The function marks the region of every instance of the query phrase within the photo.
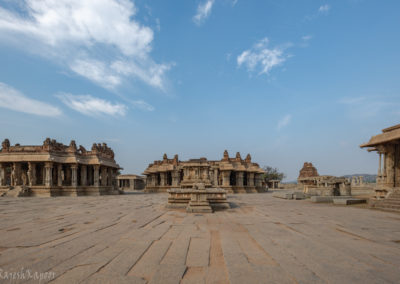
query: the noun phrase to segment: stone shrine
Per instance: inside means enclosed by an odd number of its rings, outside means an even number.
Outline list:
[[[190,189],[197,183],[203,183],[206,188],[220,188],[224,189],[229,193],[240,193],[263,192],[267,189],[263,183],[263,176],[264,172],[257,163],[252,163],[250,154],[247,155],[245,159],[242,159],[240,153],[237,153],[235,158],[230,158],[226,149],[222,159],[218,161],[210,161],[205,158],[195,159],[191,159],[187,161],[180,161],[177,154],[173,159],[169,159],[165,153],[162,161],[156,161],[148,166],[144,173],[147,177],[146,192],[165,192],[169,189],[177,188]]]
[[[369,203],[371,207],[400,212],[400,124],[399,124],[383,129],[381,134],[371,137],[368,143],[360,145],[361,148],[367,148],[369,152],[374,151],[378,153],[379,157],[379,161],[377,177],[376,181],[377,185],[375,191],[375,197],[370,199]]]
[[[82,146],[77,147],[73,139],[68,146],[48,138],[39,146],[23,146],[19,144],[11,145],[7,138],[3,141],[0,153],[0,195],[13,196],[67,196],[90,195],[118,194],[117,186],[115,180],[117,172],[120,168],[114,159],[114,151],[105,144],[94,144],[89,152]]]
[[[378,153],[379,157],[379,161],[377,177],[376,183],[379,188],[384,189],[391,191],[395,188],[400,188],[400,124],[383,129],[381,134],[372,137],[369,141],[370,142],[360,145],[361,148],[367,148],[368,152],[374,151]]]
[[[193,188],[188,188],[168,189],[168,201],[167,208],[171,208],[175,209],[180,208],[186,208],[186,211],[190,213],[211,213],[215,210],[229,209],[231,207],[227,201],[226,190],[219,188],[206,188],[204,183],[197,183],[193,185]]]
[[[351,196],[351,187],[349,181],[345,178],[338,177],[326,175],[319,176],[316,168],[311,163],[305,162],[302,169],[300,170],[298,180],[298,184],[302,189],[304,194],[311,196]]]

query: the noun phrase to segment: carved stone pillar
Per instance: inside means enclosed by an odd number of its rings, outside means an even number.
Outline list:
[[[213,181],[214,185],[214,186],[218,186],[218,169],[214,169]]]
[[[72,164],[71,167],[71,186],[76,187],[78,186],[78,182],[77,173],[78,165],[76,164]]]
[[[3,163],[0,163],[0,186],[4,186],[5,184],[5,167]]]
[[[172,171],[172,186],[177,187],[179,183],[179,177],[180,179],[179,172],[177,170],[173,170],[175,171]]]
[[[58,164],[57,167],[57,186],[62,186],[63,178],[62,168],[62,164]]]
[[[86,186],[87,184],[87,166],[85,165],[81,165],[81,186]]]
[[[160,173],[160,179],[161,177],[160,182],[160,186],[165,186],[166,184],[166,174],[167,173],[164,172]]]
[[[93,173],[93,185],[98,187],[99,185],[100,187],[99,175],[100,165],[94,165],[93,168],[94,172]]]
[[[108,181],[107,186],[112,186],[113,182],[113,179],[112,168],[108,168]]]
[[[222,185],[225,186],[229,186],[230,184],[230,177],[231,171],[223,171],[222,174],[223,179],[222,181]]]
[[[33,186],[36,185],[36,164],[32,163],[33,162],[28,162],[28,182],[29,186]]]
[[[383,153],[379,152],[379,162],[378,175],[376,176],[380,177],[382,174],[382,166],[381,168],[382,160],[382,154]]]
[[[53,163],[51,162],[46,162],[45,165],[45,186],[47,187],[51,187],[52,185],[52,175]]]
[[[16,186],[21,184],[21,167],[20,163],[13,163],[12,171],[11,176],[11,184],[12,186]]]
[[[248,173],[248,183],[247,181],[248,186],[254,186],[254,174],[255,173],[252,172]]]
[[[387,147],[387,151],[385,155],[385,166],[386,180],[385,182],[387,186],[392,187],[394,186],[394,179],[395,175],[394,170],[395,160],[394,153],[395,155],[394,146],[392,145],[388,145]]]
[[[262,187],[262,174],[255,174],[255,186],[258,187]]]
[[[112,183],[111,183],[114,189],[117,189],[118,188],[117,181],[117,169],[112,169]]]
[[[236,186],[243,187],[243,174],[244,176],[243,172],[237,172],[236,175]]]
[[[100,169],[101,179],[101,186],[106,186],[107,184],[107,168],[104,166],[103,165]]]

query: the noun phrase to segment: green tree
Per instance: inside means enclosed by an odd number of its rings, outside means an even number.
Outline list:
[[[266,183],[270,181],[271,180],[277,180],[282,181],[286,176],[284,173],[280,172],[279,172],[278,168],[274,168],[269,166],[264,166],[263,169],[265,171],[265,175],[264,173],[263,178]]]

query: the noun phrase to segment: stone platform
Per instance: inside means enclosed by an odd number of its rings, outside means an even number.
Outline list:
[[[0,198],[0,261],[1,275],[22,270],[41,273],[50,272],[51,279],[43,280],[40,283],[102,283],[267,283],[398,283],[400,278],[400,214],[352,207],[339,207],[326,204],[315,204],[305,200],[293,202],[275,198],[271,194],[229,195],[228,200],[232,205],[231,209],[210,214],[189,214],[184,211],[173,211],[165,209],[166,194],[153,194],[134,193],[126,195],[104,196],[39,198]],[[22,281],[1,279],[0,283],[21,283]],[[23,283],[39,283],[39,281],[25,281]]]
[[[168,189],[168,203],[166,206],[167,208],[172,209],[186,208],[187,212],[194,213],[210,213],[214,210],[221,210],[231,208],[227,200],[227,194],[225,190],[216,188],[211,188],[205,189],[198,190],[200,189]]]

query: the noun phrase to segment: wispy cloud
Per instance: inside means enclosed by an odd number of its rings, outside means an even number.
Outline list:
[[[400,105],[397,100],[390,97],[378,96],[380,97],[364,96],[356,96],[354,97],[345,97],[339,100],[338,103],[345,106],[349,112],[349,116],[358,119],[364,119],[377,117],[378,115],[387,114],[396,115],[396,111],[399,109]]]
[[[214,2],[214,0],[206,0],[206,1],[199,4],[197,8],[197,11],[194,17],[193,16],[193,20],[196,25],[200,25],[208,18],[211,13]]]
[[[260,69],[259,74],[268,74],[272,68],[281,64],[289,57],[284,54],[285,47],[276,47],[272,48],[268,47],[269,43],[268,38],[264,38],[253,46],[252,48],[244,51],[237,57],[237,63],[240,68],[244,64],[249,72],[255,71],[256,68]]]
[[[67,106],[74,110],[86,115],[93,116],[105,115],[118,116],[123,116],[127,113],[127,108],[125,105],[118,103],[112,103],[106,100],[94,97],[90,95],[74,95],[65,93],[61,93],[56,96]]]
[[[302,36],[302,40],[306,42],[312,39],[312,36],[310,35],[304,35],[306,36]]]
[[[26,96],[17,90],[12,87],[0,82],[0,107],[20,112],[42,116],[56,117],[62,114],[60,109],[52,105],[38,100],[32,99]]]
[[[162,88],[166,80],[165,72],[169,70],[165,65],[154,62],[150,55],[154,34],[152,29],[135,20],[136,10],[134,3],[128,0],[104,0],[100,1],[86,0],[24,0],[15,5],[24,7],[22,12],[17,12],[13,9],[0,8],[0,38],[5,42],[12,43],[27,51],[37,53],[61,65],[103,87],[111,89],[120,85],[126,80],[137,78],[155,87]],[[134,64],[139,71],[126,74],[119,73],[110,67],[116,60],[128,65]],[[154,76],[154,69],[157,69],[157,83],[153,85],[151,80],[143,80],[143,78]],[[137,73],[144,74],[138,77]]]
[[[305,16],[305,19],[308,20],[313,20],[319,17],[324,15],[328,15],[331,9],[331,6],[328,4],[323,4],[325,5],[321,5],[312,15],[309,15]]]
[[[153,106],[142,100],[136,100],[138,101],[133,101],[132,104],[134,108],[136,108],[146,111],[153,111],[156,109]]]
[[[279,130],[285,127],[291,122],[292,116],[289,114],[286,115],[278,121],[277,128]]]
[[[90,59],[78,59],[70,63],[70,69],[82,76],[104,87],[109,89],[113,89],[121,83],[121,79],[118,75],[114,75],[106,65],[104,62],[98,60]]]
[[[175,65],[174,63],[166,64],[159,64],[147,63],[146,71],[140,63],[131,62],[127,62],[118,60],[111,63],[110,69],[117,74],[128,76],[134,76],[140,79],[145,82],[149,85],[163,89],[166,87],[164,77],[165,72],[171,69],[171,67]]]
[[[321,6],[320,6],[318,10],[318,12],[323,13],[325,13],[329,12],[330,8],[331,9],[330,5],[326,4]]]

